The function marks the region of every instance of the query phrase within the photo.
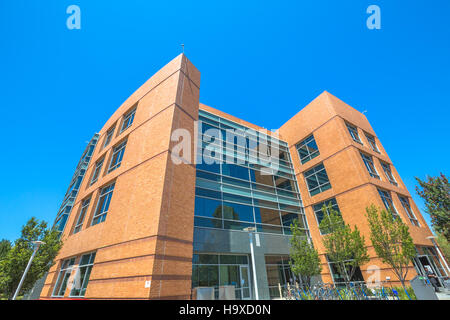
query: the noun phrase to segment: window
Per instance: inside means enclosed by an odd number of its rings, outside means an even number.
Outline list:
[[[109,144],[112,139],[113,134],[115,129],[115,126],[113,127],[107,131],[105,138],[104,144],[103,147],[104,149],[108,144],[109,146]]]
[[[90,203],[90,197],[89,199],[83,200],[80,212],[73,232],[74,234],[80,231],[82,227],[84,219]]]
[[[119,167],[120,167],[124,152],[125,152],[126,142],[127,141],[124,141],[115,147],[114,148],[108,172],[110,172],[114,170]]]
[[[320,154],[316,143],[313,135],[311,135],[305,139],[297,145],[297,151],[298,151],[301,162],[303,164],[319,155]]]
[[[414,226],[420,226],[419,222],[411,208],[408,198],[401,196],[399,196],[400,201],[407,215],[411,222]]]
[[[378,174],[374,165],[372,157],[368,155],[361,153],[360,153],[364,163],[371,177],[375,178],[380,179],[380,177]]]
[[[123,122],[122,127],[120,132],[122,132],[132,125],[134,118],[136,110],[136,108],[133,108],[133,109],[125,114],[123,118]]]
[[[380,152],[376,144],[376,142],[374,136],[371,135],[367,133],[365,133],[365,135],[370,145],[373,150],[373,151],[378,152]]]
[[[102,160],[97,161],[95,167],[92,177],[91,181],[91,185],[95,183],[97,181],[100,174],[101,170],[104,160],[104,158],[100,159]]]
[[[395,219],[396,218],[400,218],[393,203],[390,192],[384,190],[378,189],[379,194],[387,210],[391,212]]]
[[[315,195],[326,190],[330,189],[331,187],[325,168],[323,164],[319,164],[311,169],[304,173],[305,179],[311,196]]]
[[[346,125],[351,136],[354,141],[359,143],[362,144],[362,142],[359,137],[358,132],[356,127],[350,124],[346,123]]]
[[[326,208],[326,214],[328,215],[330,214],[330,210],[328,208],[331,204],[331,208],[336,211],[340,214],[340,210],[338,206],[337,202],[335,198],[332,198],[325,201],[313,205],[313,210],[315,214],[319,228],[321,234],[324,235],[329,233],[329,230],[325,230],[320,228],[320,224],[324,218],[324,213],[322,210],[323,206],[327,207]]]
[[[88,283],[92,269],[95,257],[95,251],[94,253],[86,254],[81,257],[79,265],[75,275],[74,282],[70,295],[72,297],[84,297]]]
[[[380,163],[387,178],[390,183],[397,186],[398,185],[393,175],[389,164],[380,161]]]
[[[52,296],[60,297],[64,296],[64,295],[67,285],[69,279],[72,271],[72,266],[74,265],[75,259],[76,258],[72,258],[70,259],[64,260],[61,266],[60,272],[54,288]]]
[[[100,196],[97,205],[95,213],[93,217],[92,225],[94,225],[103,222],[106,218],[114,188],[114,184],[112,184],[108,186],[101,189]]]
[[[279,256],[265,255],[265,262],[270,298],[272,299],[280,297],[278,285],[281,285],[284,289],[288,283],[292,283],[296,278],[292,272],[290,268],[289,260],[289,256]]]
[[[351,273],[351,266],[347,264],[344,271],[346,273],[346,277],[339,272],[339,268],[337,267],[337,263],[333,261],[327,256],[326,258],[327,258],[330,269],[333,279],[334,283],[337,285],[342,285],[344,281],[345,283],[345,279],[347,276],[348,278]],[[360,267],[356,267],[352,277],[350,280],[352,282],[360,282],[364,281],[364,278],[360,269]],[[343,262],[349,262],[353,259],[349,259]]]

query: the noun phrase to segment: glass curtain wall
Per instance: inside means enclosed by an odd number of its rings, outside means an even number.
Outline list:
[[[196,173],[195,227],[224,229],[244,231],[246,227],[256,227],[258,232],[290,235],[290,225],[294,219],[298,219],[300,228],[308,235],[308,229],[301,201],[287,144],[282,141],[201,110],[198,117],[200,121]],[[279,152],[278,164],[264,160],[268,153],[277,156]],[[232,162],[228,157],[232,157]]]

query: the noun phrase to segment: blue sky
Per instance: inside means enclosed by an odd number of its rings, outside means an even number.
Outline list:
[[[15,239],[31,215],[52,223],[80,156],[88,141],[125,99],[159,69],[182,51],[179,44],[185,43],[185,53],[202,73],[201,102],[267,128],[276,129],[323,91],[327,90],[360,111],[364,111],[417,204],[423,209],[423,203],[415,192],[415,176],[449,174],[450,29],[448,23],[449,1],[354,1],[181,1],[78,1],[48,0],[44,1],[4,0],[0,2],[0,90],[3,134],[0,179],[0,238]],[[66,8],[73,3],[81,7],[81,30],[69,30],[66,26]],[[369,30],[366,26],[366,8],[373,3],[381,8],[381,30]]]

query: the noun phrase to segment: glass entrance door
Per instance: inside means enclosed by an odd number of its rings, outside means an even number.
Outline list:
[[[249,267],[246,265],[241,265],[240,268],[240,279],[241,283],[242,299],[249,299],[251,298],[251,294],[249,276]]]

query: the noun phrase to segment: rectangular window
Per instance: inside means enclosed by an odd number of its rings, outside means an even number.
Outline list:
[[[390,183],[396,186],[398,185],[393,175],[389,164],[380,161],[380,163],[387,178]]]
[[[94,253],[86,254],[81,257],[79,265],[75,276],[74,281],[70,295],[72,297],[84,297],[87,287],[92,269],[94,263],[95,255],[95,251]]]
[[[380,177],[378,174],[374,165],[373,159],[371,156],[361,153],[360,153],[367,170],[369,172],[370,176],[375,178],[380,179]]]
[[[108,186],[101,189],[100,195],[95,212],[94,216],[93,217],[92,225],[94,225],[103,222],[106,218],[114,188],[114,184],[112,184]]]
[[[359,143],[362,144],[362,140],[361,142],[358,132],[357,127],[354,126],[348,123],[346,123],[346,125],[351,136],[354,141]]]
[[[86,215],[90,202],[90,197],[89,199],[83,200],[80,212],[73,232],[74,234],[80,231],[82,227],[84,219]]]
[[[297,151],[298,151],[301,162],[303,164],[319,155],[320,154],[316,143],[313,135],[311,135],[305,139],[297,145]]]
[[[351,268],[348,264],[345,269],[346,270],[342,270],[347,274],[345,276],[340,273],[338,268],[336,262],[332,261],[328,256],[326,256],[329,266],[333,278],[333,282],[337,285],[343,285],[347,276],[348,278],[351,272]],[[364,281],[364,278],[360,269],[360,267],[356,267],[353,275],[351,279],[349,280],[352,282],[360,282]],[[349,262],[353,259],[349,259],[344,262]]]
[[[419,222],[411,208],[408,198],[401,196],[399,196],[400,201],[407,215],[411,222],[414,226],[420,226]]]
[[[379,194],[387,210],[391,212],[395,219],[396,218],[400,218],[396,209],[393,203],[391,195],[389,191],[378,189]]]
[[[311,169],[304,173],[305,179],[311,196],[315,195],[331,188],[331,185],[328,178],[325,168],[323,164],[319,164]]]
[[[365,133],[365,135],[370,145],[373,150],[373,151],[378,152],[380,152],[376,144],[375,137],[367,133]]]
[[[133,108],[133,109],[126,113],[123,118],[123,122],[122,127],[120,132],[122,132],[132,125],[134,118],[136,110],[136,108]]]
[[[125,149],[127,141],[124,141],[115,147],[114,148],[113,153],[111,159],[110,165],[108,171],[108,173],[114,170],[119,167],[120,167],[124,152],[125,152]]]
[[[115,128],[115,126],[113,127],[107,131],[105,138],[104,144],[103,147],[104,148],[109,145],[110,141],[111,143],[112,138]]]
[[[97,181],[101,171],[104,160],[104,158],[100,159],[102,160],[97,161],[95,167],[92,177],[91,181],[91,185],[95,183]]]
[[[313,210],[315,214],[320,231],[321,234],[324,235],[329,233],[329,230],[326,230],[320,229],[320,224],[325,217],[324,213],[322,210],[323,206],[327,207],[326,208],[326,214],[329,215],[330,213],[328,206],[331,205],[331,208],[336,211],[340,214],[340,210],[338,206],[337,202],[335,198],[332,198],[325,201],[313,205]]]
[[[63,297],[67,286],[68,281],[70,277],[75,260],[75,258],[71,258],[64,261],[63,261],[58,278],[55,285],[52,296],[57,297]]]

